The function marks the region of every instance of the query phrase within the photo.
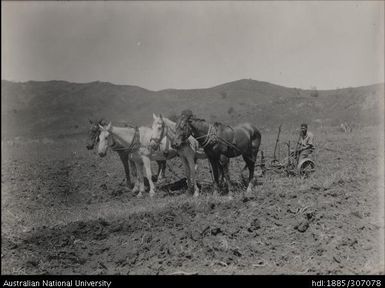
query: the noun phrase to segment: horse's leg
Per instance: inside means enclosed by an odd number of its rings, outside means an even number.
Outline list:
[[[198,170],[198,158],[194,156],[194,166],[195,176]]]
[[[160,179],[160,175],[162,171],[162,166],[161,161],[156,161],[158,166],[158,169],[156,174],[157,178],[157,182],[158,181],[162,180]]]
[[[221,163],[223,174],[228,186],[228,191],[229,189],[228,195],[229,199],[230,199],[234,198],[232,197],[233,191],[233,187],[230,178],[229,167],[230,159],[226,157],[221,157]]]
[[[189,156],[187,159],[189,165],[191,180],[194,191],[194,197],[198,197],[199,195],[199,189],[197,185],[197,181],[196,177],[197,173],[197,166],[198,168],[197,161],[197,157],[196,159],[193,153],[189,155]]]
[[[144,166],[146,173],[147,178],[150,186],[150,192],[149,190],[150,197],[153,197],[155,194],[155,190],[154,192],[155,186],[152,180],[151,162],[150,158],[146,156],[142,156]]]
[[[138,180],[137,169],[134,161],[132,160],[131,155],[130,153],[128,156],[128,162],[130,169],[131,179],[132,179],[131,183],[133,183],[130,185],[135,187]]]
[[[261,135],[259,131],[257,130],[255,130],[254,137],[250,137],[253,138],[251,144],[252,153],[251,158],[252,165],[250,162],[250,166],[249,170],[252,175],[249,175],[249,186],[254,177],[254,172],[255,166],[257,159],[257,157],[259,150],[261,142]],[[254,182],[253,180],[252,186],[254,186]],[[263,158],[263,154],[262,152],[262,156]],[[262,159],[261,157],[261,161],[262,163]]]
[[[249,180],[247,191],[247,193],[251,193],[252,192],[254,175],[255,160],[256,162],[255,156],[249,155],[243,155],[243,158],[246,163],[247,166],[249,170],[249,177],[248,182]]]
[[[214,187],[213,196],[218,196],[219,192],[219,176],[218,178],[219,171],[218,166],[219,162],[217,157],[212,157],[212,156],[208,158],[211,165],[214,178]]]
[[[187,158],[184,155],[179,158],[183,161],[182,162],[185,170],[185,172],[187,183],[187,193],[188,195],[192,186],[191,183],[191,172]]]
[[[165,179],[166,175],[165,176],[166,170],[166,160],[162,161],[162,168],[161,175],[161,179]]]
[[[166,162],[166,161],[161,160],[163,161],[156,161],[158,165],[157,180],[157,182],[159,182],[165,179]]]
[[[138,197],[142,197],[142,194],[145,190],[144,184],[143,165],[142,159],[139,157],[140,158],[136,159],[135,163],[138,176],[138,181],[137,181],[139,188],[139,192],[137,196]],[[136,188],[138,188],[137,186]]]
[[[135,163],[132,157],[132,154],[128,154],[128,162],[130,169],[130,175],[133,180],[130,182],[135,182],[135,180],[137,177],[137,173]]]
[[[125,172],[126,180],[126,184],[129,189],[131,189],[132,183],[130,177],[130,170],[128,160],[128,153],[123,151],[119,151],[121,152],[118,152],[120,158],[123,164]]]
[[[135,184],[133,190],[134,193],[139,192],[140,186],[140,180],[141,174],[140,170],[141,168],[139,164],[135,159],[131,160],[131,167],[135,169],[131,169],[131,171],[135,171],[136,175],[135,180]]]

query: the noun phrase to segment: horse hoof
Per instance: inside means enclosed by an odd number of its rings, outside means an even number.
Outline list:
[[[199,197],[199,193],[197,192],[196,191],[193,195],[194,199],[195,198]]]
[[[151,191],[150,192],[149,194],[152,199],[155,195],[155,192]]]
[[[137,198],[142,198],[143,196],[141,192],[137,194]]]
[[[228,196],[228,200],[233,200],[233,196],[229,195],[231,196]]]

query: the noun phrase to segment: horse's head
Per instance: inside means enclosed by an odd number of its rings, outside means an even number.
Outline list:
[[[192,117],[192,114],[188,113],[183,113],[182,111],[182,114],[178,120],[176,124],[175,138],[172,147],[176,149],[180,148],[181,145],[186,142],[186,141],[192,134],[191,126],[190,122]]]
[[[98,123],[98,122],[90,120],[89,119],[90,125],[88,132],[88,135],[86,143],[86,147],[88,150],[92,150],[97,142],[99,137],[100,129]]]
[[[104,119],[100,119],[99,121],[95,121],[89,120],[90,126],[88,132],[88,136],[86,142],[86,147],[89,151],[90,150],[94,149],[95,146],[99,140],[100,129],[99,125],[100,125],[104,126],[108,124]]]
[[[152,149],[158,149],[159,146],[161,142],[165,135],[165,122],[161,114],[160,115],[159,117],[154,114],[153,113],[154,122],[153,120],[152,129],[150,143]]]
[[[107,149],[110,145],[109,144],[109,140],[111,137],[111,123],[110,123],[105,127],[99,124],[100,132],[99,136],[98,153],[100,157],[102,157],[106,156],[107,150]]]

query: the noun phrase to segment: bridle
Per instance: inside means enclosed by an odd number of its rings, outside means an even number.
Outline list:
[[[150,140],[150,144],[153,140],[158,147],[159,147],[161,142],[165,136],[166,138],[166,147],[168,147],[168,143],[169,144],[167,140],[171,140],[169,135],[168,133],[169,129],[170,131],[175,133],[175,131],[171,131],[173,130],[167,125],[166,124],[164,120],[162,120],[161,131],[161,136],[160,134],[159,138],[151,137]]]
[[[167,136],[165,132],[165,126],[166,126],[164,121],[162,121],[161,130],[161,134],[158,138],[151,136],[150,140],[150,144],[152,140],[153,141],[158,145],[160,145],[160,143],[165,136]]]
[[[92,139],[92,145],[95,146],[96,144],[97,142],[98,144],[99,139],[100,131],[99,129],[95,130],[93,128],[90,132],[91,136],[90,134],[90,138]]]
[[[184,124],[182,128],[190,130],[186,133],[191,135],[197,140],[204,138],[205,138],[202,144],[199,144],[203,147],[201,148],[204,148],[210,144],[213,144],[217,142],[219,140],[218,139],[215,126],[211,124],[209,124],[209,128],[207,134],[202,136],[196,137],[192,135],[191,127],[189,121],[190,116],[189,118],[185,119],[184,120]],[[182,121],[180,121],[177,125],[177,127],[180,127],[182,123]],[[183,141],[184,142],[188,139],[188,135]]]
[[[182,122],[184,122],[183,129],[188,129],[189,131],[188,130],[187,134],[192,135],[192,133],[190,125],[188,122],[189,118],[187,118],[182,121],[178,121],[176,125],[176,130],[181,127]],[[184,134],[186,133],[183,133],[183,138],[182,142],[186,142],[189,136],[185,136]],[[187,126],[187,127],[184,126],[188,125]],[[176,132],[177,131],[173,132],[176,133]],[[185,132],[184,130],[183,132]]]

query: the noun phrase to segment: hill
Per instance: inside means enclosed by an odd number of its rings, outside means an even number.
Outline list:
[[[192,109],[195,114],[210,121],[220,121],[231,124],[247,121],[254,123],[262,130],[275,129],[281,122],[290,127],[297,126],[304,120],[315,126],[336,126],[345,121],[362,126],[379,124],[381,111],[379,105],[380,97],[384,97],[384,84],[377,84],[363,87],[316,91],[290,88],[250,79],[242,79],[206,89],[193,89],[189,90],[175,89],[152,91],[136,86],[116,85],[107,82],[73,83],[62,81],[48,81],[44,82],[32,81],[19,83],[2,80],[1,94],[2,108],[2,138],[19,136],[32,137],[54,137],[59,136],[66,137],[70,135],[85,133],[88,127],[88,119],[104,118],[116,122],[128,122],[134,125],[150,125],[152,121],[152,113],[162,113],[167,116],[177,115],[184,109]]]

